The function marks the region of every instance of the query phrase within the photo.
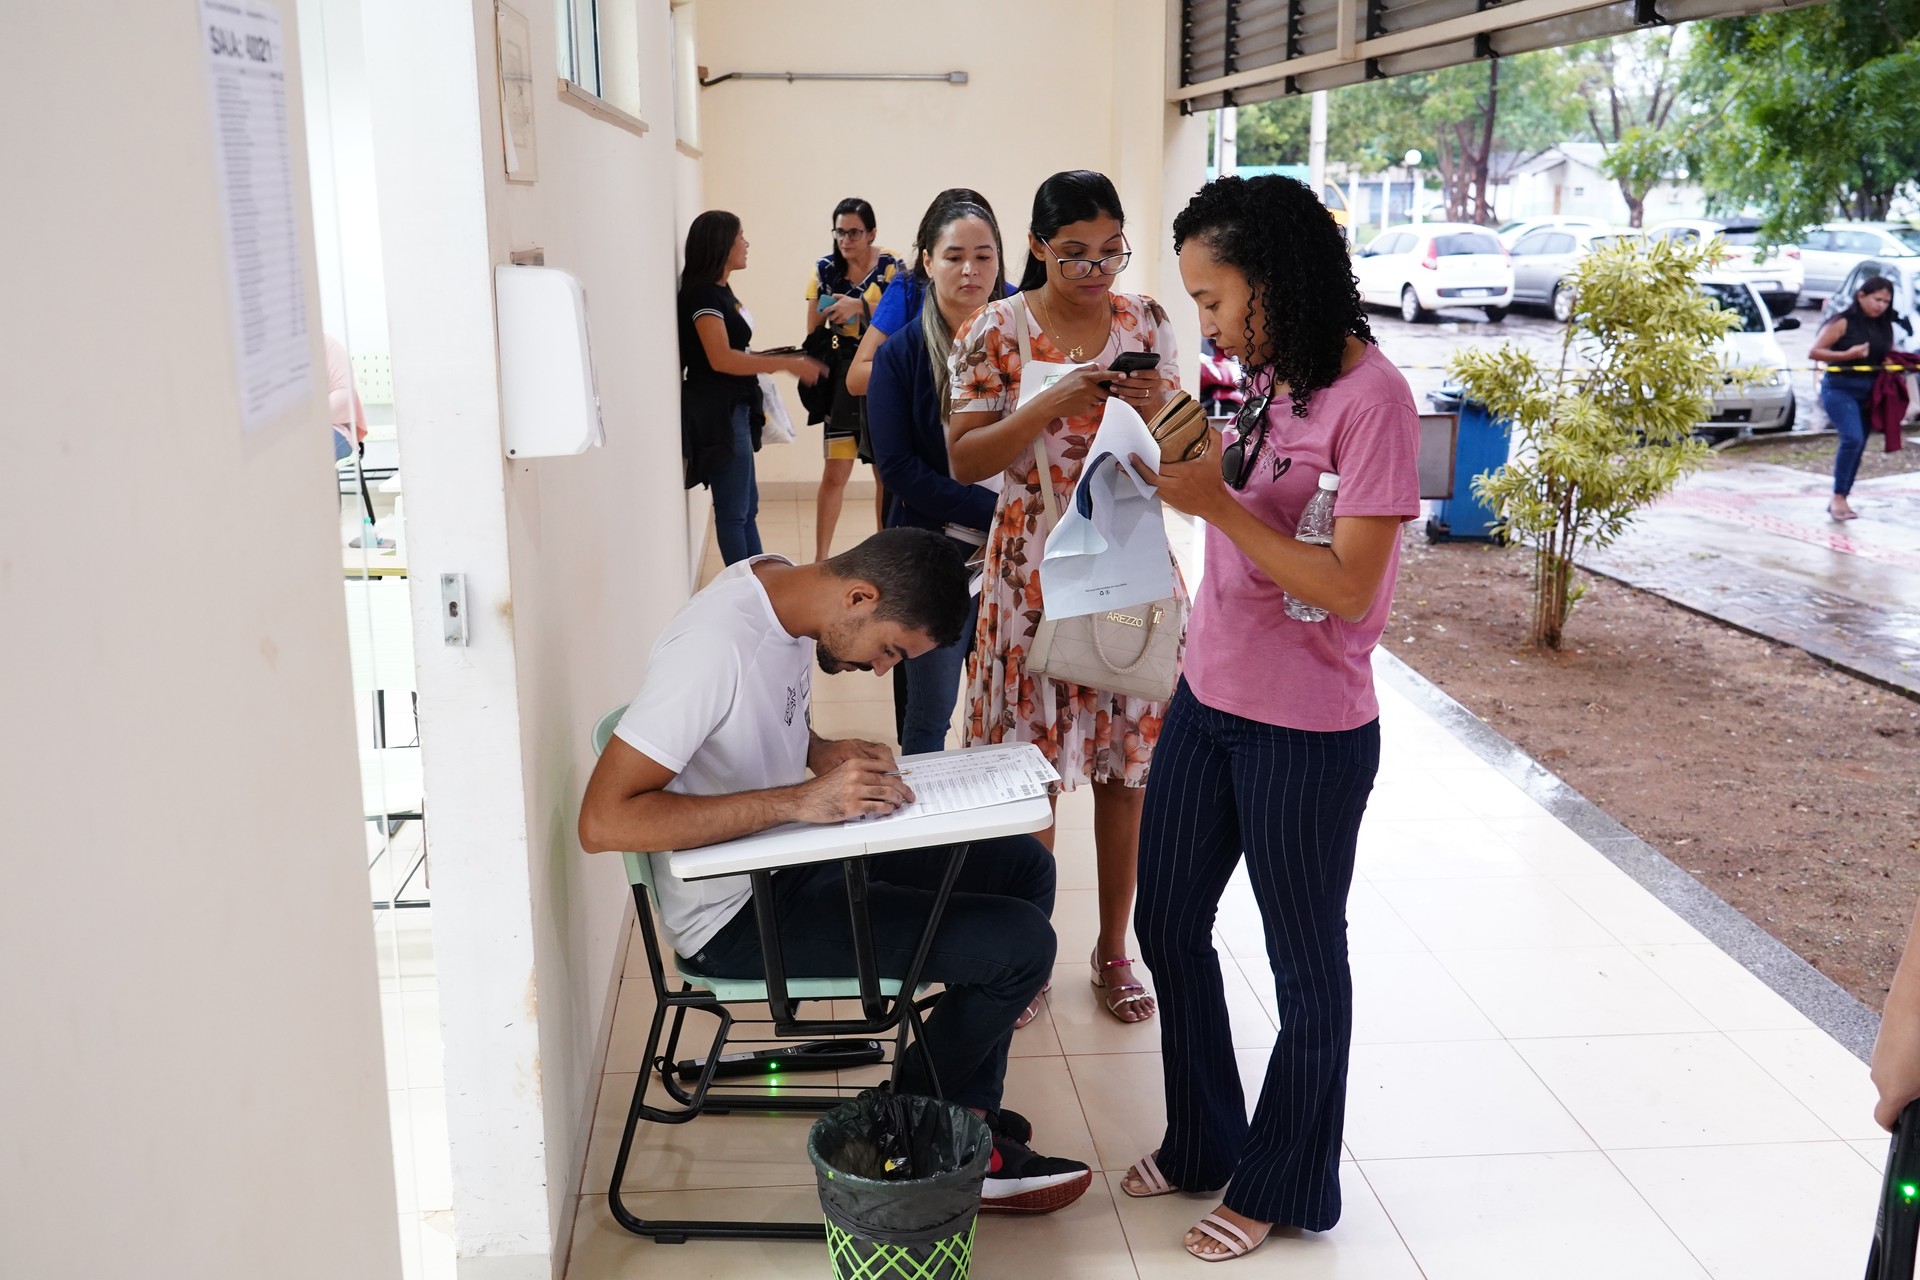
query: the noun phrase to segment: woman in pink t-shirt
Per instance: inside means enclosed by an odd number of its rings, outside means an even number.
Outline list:
[[[1199,309],[1201,332],[1250,371],[1247,403],[1227,437],[1215,436],[1207,457],[1163,469],[1159,494],[1173,507],[1206,521],[1205,567],[1189,629],[1183,681],[1167,711],[1144,804],[1135,927],[1160,994],[1168,1126],[1159,1149],[1130,1169],[1122,1188],[1134,1197],[1230,1186],[1222,1206],[1187,1233],[1186,1248],[1207,1261],[1236,1257],[1259,1245],[1276,1223],[1324,1232],[1340,1217],[1338,1172],[1353,1008],[1344,919],[1361,818],[1378,768],[1381,741],[1369,658],[1389,614],[1402,522],[1418,515],[1418,415],[1406,382],[1372,343],[1339,227],[1307,187],[1285,177],[1223,178],[1206,185],[1173,223],[1183,280]],[[1264,921],[1281,1025],[1252,1122],[1246,1116],[1212,930],[1218,902],[1243,855]],[[1294,538],[1302,510],[1327,472],[1339,475],[1331,546]],[[1327,611],[1320,621],[1297,621],[1285,609],[1286,596]]]

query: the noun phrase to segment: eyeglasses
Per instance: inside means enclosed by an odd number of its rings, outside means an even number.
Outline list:
[[[1235,415],[1233,423],[1236,439],[1223,450],[1221,464],[1223,480],[1232,490],[1243,490],[1250,479],[1267,435],[1266,411],[1271,399],[1270,393],[1249,396]],[[1275,464],[1275,480],[1290,468],[1291,458],[1282,458]]]
[[[846,229],[842,228],[833,228],[831,234],[836,241],[843,240],[856,240],[867,234],[867,230],[863,228]]]
[[[1071,280],[1085,279],[1092,276],[1096,267],[1106,276],[1116,276],[1130,263],[1131,249],[1097,259],[1061,257],[1044,238],[1039,241],[1056,260],[1060,267],[1062,277]]]

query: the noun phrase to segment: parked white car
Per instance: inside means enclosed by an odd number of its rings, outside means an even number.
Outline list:
[[[1602,219],[1582,216],[1548,215],[1512,220],[1502,224],[1497,233],[1502,243],[1510,249],[1524,237],[1536,231],[1546,229],[1601,230],[1607,225]]]
[[[1802,296],[1816,302],[1835,296],[1850,273],[1864,259],[1920,257],[1920,230],[1908,224],[1887,222],[1837,222],[1814,228],[1803,237],[1799,245],[1803,270]]]
[[[1513,270],[1508,255],[1492,229],[1464,223],[1426,223],[1388,227],[1354,257],[1353,268],[1363,302],[1397,308],[1405,321],[1415,324],[1441,307],[1484,307],[1489,321],[1503,321],[1512,302]]]
[[[1534,304],[1549,307],[1556,319],[1565,324],[1571,320],[1575,299],[1569,278],[1583,257],[1597,248],[1642,236],[1638,231],[1596,225],[1588,227],[1539,226],[1523,235],[1509,247],[1514,279],[1513,304]]]
[[[1784,315],[1796,305],[1804,281],[1800,249],[1790,246],[1762,250],[1759,246],[1760,222],[1752,219],[1710,220],[1678,219],[1665,221],[1647,229],[1647,236],[1675,241],[1684,245],[1703,243],[1718,237],[1725,241],[1726,257],[1711,268],[1716,275],[1740,279],[1752,284],[1775,316]]]
[[[1757,433],[1789,431],[1796,421],[1796,405],[1785,356],[1775,336],[1777,330],[1799,329],[1800,320],[1790,316],[1776,321],[1756,288],[1745,279],[1721,273],[1703,277],[1699,286],[1726,310],[1736,314],[1741,322],[1715,345],[1726,367],[1763,371],[1742,386],[1731,381],[1713,395],[1711,416],[1700,427],[1702,435],[1731,436],[1749,429]]]

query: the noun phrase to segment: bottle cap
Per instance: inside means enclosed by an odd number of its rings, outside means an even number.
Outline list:
[[[1329,472],[1322,472],[1318,478],[1318,489],[1326,491],[1336,491],[1339,484],[1339,475]]]

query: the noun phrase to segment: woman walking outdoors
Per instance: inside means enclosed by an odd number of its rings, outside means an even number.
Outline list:
[[[1863,281],[1851,304],[1817,333],[1809,357],[1829,365],[1821,382],[1820,404],[1840,437],[1834,465],[1833,493],[1827,508],[1831,520],[1850,521],[1859,515],[1850,505],[1850,495],[1865,447],[1869,407],[1876,378],[1895,342],[1891,308],[1894,290],[1891,280],[1876,275]]]
[[[1163,1000],[1161,1028],[1168,1124],[1160,1147],[1129,1170],[1121,1189],[1136,1197],[1227,1188],[1223,1204],[1186,1234],[1186,1249],[1207,1262],[1239,1257],[1262,1243],[1276,1223],[1324,1232],[1340,1217],[1339,1166],[1352,1012],[1345,915],[1360,822],[1379,764],[1380,732],[1369,658],[1389,615],[1402,523],[1418,515],[1418,415],[1406,381],[1371,341],[1340,230],[1309,188],[1286,177],[1226,178],[1206,185],[1173,223],[1182,279],[1198,307],[1202,333],[1250,371],[1248,397],[1228,441],[1216,435],[1205,457],[1161,468],[1159,494],[1170,506],[1206,521],[1205,569],[1190,628],[1184,677],[1169,707],[1145,801],[1136,928]],[[1242,856],[1262,915],[1277,997],[1279,1031],[1251,1123],[1247,1119],[1212,929],[1218,902]],[[1310,498],[1334,487],[1330,546],[1294,536]]]
[[[1110,179],[1092,171],[1073,171],[1050,176],[1036,192],[1020,293],[980,311],[954,345],[949,450],[954,479],[973,484],[1000,474],[1004,484],[989,538],[974,651],[968,660],[967,742],[1035,742],[1059,770],[1065,791],[1087,782],[1093,788],[1100,927],[1089,971],[1109,1013],[1125,1023],[1151,1018],[1155,1001],[1135,976],[1125,946],[1135,882],[1141,803],[1166,704],[1051,679],[1028,671],[1026,661],[1044,607],[1038,565],[1046,529],[1040,484],[1052,485],[1057,509],[1065,509],[1110,395],[1124,399],[1149,421],[1178,384],[1173,330],[1162,307],[1148,296],[1114,293],[1113,280],[1130,261],[1120,201]],[[1022,387],[1022,332],[1036,363],[1081,366],[1044,387]],[[1106,368],[1121,352],[1159,354],[1157,369],[1120,374]],[[1189,601],[1175,565],[1175,626],[1184,627]],[[1044,445],[1050,474],[1039,474],[1035,443]]]

